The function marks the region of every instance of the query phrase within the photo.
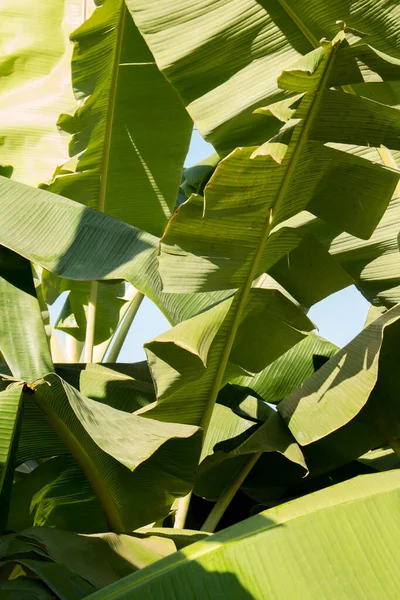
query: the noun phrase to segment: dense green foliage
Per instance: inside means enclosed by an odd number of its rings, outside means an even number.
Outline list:
[[[312,0],[295,8],[270,0],[102,0],[89,17],[85,0],[53,0],[38,20],[16,11],[8,0],[0,14],[15,39],[31,39],[40,52],[22,43],[13,51],[5,44],[6,61],[0,65],[2,144],[0,148],[0,486],[0,593],[6,598],[106,599],[273,598],[396,598],[400,587],[393,576],[398,561],[400,410],[398,402],[400,313],[398,159],[400,151],[400,36],[398,8],[388,8],[383,0]],[[372,305],[364,330],[343,349],[318,336],[306,312],[317,302],[353,283]],[[121,347],[144,296],[154,302],[170,322],[172,328],[145,344],[146,362],[117,363]],[[218,152],[195,166],[183,167],[194,124]],[[76,103],[67,85],[70,49],[64,38],[67,30],[73,43],[71,78]],[[18,118],[7,123],[9,97],[13,98]],[[55,324],[49,323],[49,304],[61,306]],[[69,155],[59,139],[57,128],[69,137]]]

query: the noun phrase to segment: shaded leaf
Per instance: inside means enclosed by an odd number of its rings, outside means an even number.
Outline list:
[[[205,3],[200,0],[182,0],[167,4],[162,0],[155,0],[150,4],[145,1],[128,0],[127,5],[153,53],[158,65],[177,90],[201,133],[222,155],[239,146],[261,143],[277,131],[280,123],[273,117],[266,119],[252,116],[253,109],[283,100],[288,94],[277,88],[276,81],[282,70],[291,67],[294,62],[318,46],[321,38],[332,39],[338,31],[337,19],[342,18],[350,27],[369,33],[368,44],[399,59],[397,14],[395,5],[388,6],[384,0],[366,0],[350,9],[347,1],[339,0],[328,5],[322,0],[294,4],[286,2],[272,3],[253,0]],[[344,56],[347,66],[351,57],[352,69],[348,78],[348,69],[338,69],[341,83],[352,83],[355,74],[360,82],[363,78],[358,67],[354,68],[354,55]],[[400,104],[399,90],[385,83],[386,95],[381,101],[386,102],[392,96],[395,103]],[[357,93],[363,94],[368,83],[356,84]],[[390,80],[393,64],[381,75]]]
[[[28,261],[0,245],[0,349],[12,372],[15,377],[29,381],[41,376],[52,369],[51,357],[45,333],[39,304],[36,294],[31,267]]]
[[[4,178],[0,178],[0,191],[2,199],[2,219],[0,225],[0,243],[11,248],[35,263],[57,275],[76,280],[97,280],[124,279],[131,282],[137,289],[152,299],[172,323],[176,323],[195,314],[228,295],[225,291],[214,294],[174,295],[162,293],[157,264],[158,239],[133,227],[63,197],[41,190],[31,188]]]
[[[291,393],[336,353],[338,349],[334,344],[314,334],[311,334],[297,344],[260,372],[252,376],[241,376],[231,380],[233,384],[248,388],[270,403],[278,403]]]
[[[386,329],[397,322],[400,315],[400,309],[395,307],[377,319],[366,328],[344,348],[339,351],[299,388],[278,405],[278,409],[298,442],[304,446],[318,440],[343,426],[356,416],[365,404],[374,388],[378,378],[379,360]]]
[[[94,533],[104,531],[108,528],[100,505],[89,483],[81,469],[73,458],[68,456],[57,456],[39,465],[30,473],[24,476],[13,484],[10,509],[7,528],[18,532],[32,526],[56,527],[57,529],[78,531],[82,533]]]
[[[110,529],[117,532],[128,531],[147,524],[166,516],[174,499],[184,495],[190,490],[199,453],[200,436],[190,427],[192,438],[188,440],[169,440],[132,472],[100,448],[90,436],[80,422],[71,406],[66,390],[70,393],[71,387],[54,375],[49,375],[44,382],[35,384],[36,392],[33,397],[36,403],[44,413],[55,430],[66,444],[85,474],[101,504]],[[87,400],[96,410],[105,409],[109,411],[113,409],[94,401]],[[75,391],[72,400],[77,411],[75,395],[79,392]],[[129,419],[132,415],[115,410]],[[147,501],[151,489],[152,503]],[[94,422],[91,426],[91,432],[96,431]]]
[[[317,594],[322,598],[338,597],[344,592],[349,596],[379,596],[384,589],[386,595],[396,597],[398,586],[391,573],[396,567],[399,551],[393,531],[398,531],[400,516],[397,508],[399,493],[400,475],[397,471],[359,477],[269,510],[216,534],[169,557],[144,570],[93,595],[90,600],[97,600],[111,596],[117,600],[124,598],[146,600],[156,596],[163,599],[181,598],[190,599],[206,594],[213,600],[227,594],[239,600],[262,599],[267,596],[313,599]],[[223,564],[225,568],[215,568]]]

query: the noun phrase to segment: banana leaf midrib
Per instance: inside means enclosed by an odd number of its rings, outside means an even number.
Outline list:
[[[293,7],[288,6],[287,0],[278,0],[278,2],[284,10],[288,16],[296,25],[301,32],[306,38],[311,45],[315,48],[319,46],[319,40],[313,35],[311,31],[304,22],[300,19],[298,15],[295,14]]]
[[[332,45],[329,53],[323,59],[323,63],[318,67],[324,66],[325,71],[320,80],[318,87],[314,93],[314,97],[306,115],[303,120],[299,122],[295,129],[294,138],[289,145],[282,169],[285,169],[284,173],[275,201],[268,211],[266,217],[267,222],[250,265],[249,272],[243,285],[239,290],[233,301],[232,310],[234,314],[231,326],[222,351],[217,371],[210,392],[209,399],[204,411],[201,423],[205,439],[218,393],[221,388],[225,371],[238,329],[241,322],[253,282],[255,278],[263,255],[264,249],[275,223],[274,218],[279,212],[279,208],[284,199],[285,195],[305,143],[307,139],[307,135],[318,112],[323,90],[329,77],[340,36],[338,36],[337,42]],[[205,214],[207,210],[207,187],[205,193]],[[296,144],[291,154],[291,148]]]
[[[293,8],[288,6],[286,0],[278,0],[279,3],[289,17],[296,25],[312,46],[316,49],[319,45],[319,41],[312,33],[305,23],[299,17],[295,12]],[[384,165],[397,169],[399,168],[390,150],[385,148],[377,148],[378,153]],[[352,85],[343,85],[342,88],[346,93],[356,94]],[[400,183],[397,189],[400,190]]]
[[[41,400],[40,387],[43,383],[42,379],[34,385],[35,391],[33,397],[35,403],[51,424],[52,427],[67,445],[81,467],[93,488],[102,506],[105,517],[109,525],[111,531],[118,532],[124,531],[124,527],[114,500],[103,480],[101,476],[97,471],[96,464],[92,459],[90,455],[79,442],[70,430],[68,426],[52,408],[45,402]],[[46,381],[44,385],[48,385]]]
[[[118,85],[118,73],[120,65],[120,61],[123,39],[123,34],[126,11],[125,3],[121,1],[121,5],[117,29],[117,35],[116,46],[109,96],[109,108],[107,114],[103,152],[102,159],[102,165],[100,179],[99,197],[98,199],[97,210],[104,212],[105,208],[106,195],[108,172],[111,144],[112,132]]]

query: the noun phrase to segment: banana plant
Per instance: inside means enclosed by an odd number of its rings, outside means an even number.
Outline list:
[[[342,141],[364,143],[382,137],[388,146],[397,144],[396,111],[380,104],[371,127],[362,129],[357,116],[370,109],[371,101],[328,89],[333,85],[350,82],[356,75],[354,52],[342,31],[332,43],[326,43],[282,75],[278,81],[281,86],[300,93],[295,99],[269,108],[274,113],[290,116],[279,137],[256,148],[238,150],[221,162],[205,191],[206,220],[201,218],[203,198],[195,195],[175,213],[161,241],[160,270],[166,292],[173,292],[170,304],[179,303],[180,293],[226,291],[228,298],[186,321],[147,346],[149,362],[156,385],[157,403],[140,409],[141,418],[199,426],[207,432],[219,391],[226,382],[246,371],[260,372],[314,328],[300,308],[267,281],[253,288],[253,281],[268,269],[299,302],[308,306],[352,281],[313,237],[302,237],[282,223],[305,208],[354,234],[366,237],[371,234],[387,206],[398,179],[397,172],[324,145],[325,141]],[[79,279],[124,278],[155,299],[157,290],[143,273],[143,265],[153,260],[155,242],[151,236],[77,204],[40,190],[32,197],[20,193],[21,185],[4,180],[5,208],[10,220],[4,220],[1,241],[50,271]],[[117,231],[124,232],[126,243],[118,252],[110,253],[106,236],[99,237],[97,258],[108,257],[99,263],[92,260],[93,235],[89,254],[80,254],[79,266],[74,259],[74,238],[84,243],[85,238],[79,231],[89,231],[101,221],[109,225],[109,245]],[[32,211],[25,228],[35,232],[29,239],[21,229],[16,237],[13,224],[27,203],[35,201],[38,211]],[[337,128],[340,110],[348,110],[349,100],[357,103],[357,113],[343,135]],[[307,167],[316,160],[319,166],[318,177],[309,177]],[[57,240],[60,259],[54,260],[54,245],[50,255],[45,247]],[[69,235],[60,217],[60,207],[69,214]],[[325,117],[333,101],[335,108],[332,127]],[[63,227],[64,238],[60,245],[56,221]],[[303,464],[304,460],[299,448],[294,461]],[[374,184],[374,202],[369,201],[369,189]],[[343,205],[356,194],[359,201]],[[260,322],[273,324],[263,332]],[[249,189],[249,181],[257,181],[258,185]],[[45,222],[40,217],[44,210],[48,213]],[[292,444],[290,434],[286,431],[288,446]],[[214,221],[220,234],[216,240]],[[350,173],[344,187],[341,180]],[[182,398],[190,396],[189,406]],[[325,194],[331,200],[326,207]],[[239,166],[241,177],[235,178]],[[53,233],[49,239],[49,222]],[[265,200],[264,189],[270,190]],[[179,256],[179,268],[174,267]],[[129,261],[130,254],[138,257]]]
[[[59,128],[71,136],[69,146],[70,160],[57,168],[52,182],[43,188],[62,195],[156,235],[161,235],[174,208],[180,182],[182,168],[191,136],[192,122],[175,92],[158,70],[152,55],[132,20],[123,0],[105,0],[93,13],[70,37],[74,45],[72,60],[72,83],[79,106],[74,115],[62,114],[58,121]],[[126,297],[123,283],[79,283],[45,274],[44,288],[47,301],[52,304],[64,290],[69,292],[55,326],[85,344],[85,362],[93,360],[93,346],[99,346],[96,353],[98,358],[102,357],[110,339],[128,310],[133,311],[143,297],[140,293],[129,290],[130,297]]]
[[[189,488],[198,456],[200,438],[198,428],[183,425],[153,422],[156,429],[151,427],[151,421],[121,409],[121,405],[108,406],[87,398],[72,386],[55,374],[45,375],[54,371],[41,316],[39,304],[36,298],[29,262],[14,253],[4,250],[12,277],[3,271],[1,282],[4,291],[1,296],[9,302],[12,297],[14,314],[4,309],[1,313],[1,350],[13,373],[13,378],[2,393],[2,406],[5,414],[10,413],[5,441],[3,479],[8,468],[12,470],[18,460],[15,452],[11,453],[14,440],[21,454],[35,459],[58,454],[57,444],[52,444],[51,433],[65,442],[65,451],[71,453],[84,473],[101,506],[110,530],[120,532],[130,530],[166,515],[175,497],[182,495]],[[23,319],[24,312],[30,328],[29,344],[24,327],[12,334],[8,320],[11,316],[16,321]],[[149,512],[145,500],[150,480],[157,481],[154,498]],[[30,435],[25,434],[18,442],[17,424],[22,402],[24,402],[21,428],[30,429]],[[39,442],[41,454],[35,454],[32,446],[40,430],[42,436]],[[39,411],[38,419],[32,420],[32,402]],[[132,434],[137,440],[136,451],[130,442]],[[4,502],[9,502],[10,491],[9,485]],[[48,449],[42,441],[50,436]],[[184,475],[182,469],[184,463],[189,467]],[[180,441],[190,440],[182,449]],[[23,353],[23,360],[18,360],[18,352]],[[134,451],[129,460],[129,448]],[[23,381],[28,381],[30,386],[24,386]],[[132,501],[136,507],[132,512]],[[147,461],[154,454],[154,460]],[[114,426],[108,427],[113,420]]]
[[[393,579],[391,569],[395,567],[399,554],[397,538],[393,533],[399,529],[399,512],[397,508],[400,479],[398,469],[384,473],[374,474],[354,479],[268,510],[180,551],[89,596],[90,600],[117,599],[147,600],[156,596],[163,599],[196,599],[207,594],[209,598],[217,600],[224,594],[239,600],[262,599],[268,597],[305,599],[338,597],[344,592],[350,596],[380,596],[384,590],[385,595],[395,597],[398,591],[398,583]]]
[[[201,0],[179,0],[174,4],[158,0],[150,3],[145,0],[127,0],[127,6],[153,54],[159,67],[178,92],[202,135],[223,155],[242,145],[260,144],[280,129],[280,122],[272,113],[267,120],[252,115],[253,111],[261,106],[268,106],[289,97],[287,90],[277,89],[276,81],[281,71],[312,50],[319,47],[321,38],[333,39],[336,34],[339,20],[346,23],[355,36],[363,34],[368,45],[399,60],[397,9],[395,5],[387,6],[385,0],[362,0],[355,5],[347,0],[334,0],[328,4],[323,0],[312,0],[306,3],[290,3],[286,0],[244,0],[239,4],[234,0],[205,3]],[[398,82],[386,81],[384,86],[369,70],[370,60],[362,64],[362,73],[351,84],[357,93],[391,105],[400,105]],[[370,149],[370,156],[378,159],[377,151]]]
[[[255,102],[253,82],[240,108],[234,96],[230,114],[223,102],[208,109],[210,133],[220,155],[185,174],[184,193],[195,192],[174,212],[191,122],[168,80],[172,82],[196,123],[207,102],[226,92],[224,77],[236,86],[238,76],[280,56],[264,50],[272,19],[267,3],[247,2],[245,15],[212,4],[213,29],[203,3],[190,2],[202,10],[181,15],[178,29],[166,3],[127,3],[150,51],[121,0],[105,0],[74,35],[73,79],[80,106],[73,117],[62,115],[58,124],[71,135],[71,161],[58,169],[51,184],[37,189],[0,177],[2,216],[0,224],[0,351],[5,363],[0,381],[0,512],[3,528],[15,532],[1,538],[0,590],[12,598],[29,594],[37,598],[186,597],[231,595],[240,598],[274,596],[309,597],[343,593],[395,593],[395,586],[376,556],[395,563],[397,512],[394,506],[399,487],[397,471],[377,473],[376,456],[368,450],[390,443],[398,451],[400,433],[396,370],[399,308],[374,314],[362,333],[342,351],[316,335],[306,311],[312,304],[354,282],[382,311],[396,303],[394,200],[390,202],[400,176],[394,168],[373,161],[375,147],[399,151],[400,115],[387,99],[399,76],[399,61],[384,53],[394,42],[391,26],[385,43],[379,19],[367,45],[362,32],[344,24],[333,40],[319,43],[303,30],[306,16],[313,31],[321,25],[316,0],[299,14],[282,2],[278,5],[277,48],[286,29],[294,58],[311,51],[281,72],[272,97],[265,93]],[[86,341],[85,360],[92,362],[94,342],[108,340],[122,314],[121,340],[143,294],[155,301],[174,327],[146,344],[147,363],[130,365],[56,364],[50,352],[43,289],[48,301],[70,291],[57,326]],[[246,25],[257,16],[260,26],[257,57],[232,54],[232,38],[220,54],[214,50],[227,21],[237,29],[240,50]],[[379,544],[369,544],[370,521],[381,518],[386,533]],[[351,579],[348,566],[357,539],[359,577]],[[304,558],[290,578],[282,574],[299,554]],[[150,136],[156,114],[160,117],[160,141]],[[314,560],[318,575],[311,587],[307,569]],[[238,524],[210,538],[208,533],[233,522]],[[232,577],[215,568],[219,561],[230,569]],[[147,100],[152,89],[159,90],[156,104]],[[252,557],[257,546],[264,572]],[[209,98],[201,97],[207,72]],[[204,54],[213,49],[211,62],[202,63]],[[136,290],[126,297],[124,280]],[[231,72],[222,69],[231,53]],[[180,134],[169,153],[174,129]],[[386,25],[392,22],[391,10],[385,12]],[[168,78],[164,81],[151,52]],[[97,338],[96,323],[106,331]],[[393,463],[381,461],[383,472]]]
[[[383,214],[397,185],[398,175],[395,171],[326,145],[327,141],[358,144],[379,143],[378,136],[389,146],[397,147],[398,114],[396,110],[363,98],[329,88],[350,83],[359,76],[354,57],[359,48],[349,45],[343,30],[332,42],[323,42],[322,46],[282,73],[278,80],[279,86],[298,95],[262,110],[277,115],[285,122],[278,136],[260,146],[236,150],[220,163],[205,189],[204,197],[194,195],[177,210],[161,240],[160,271],[165,290],[171,292],[201,292],[225,289],[238,289],[231,299],[201,314],[203,344],[197,355],[204,361],[204,341],[215,335],[213,343],[207,347],[207,368],[203,376],[190,383],[190,368],[184,372],[182,358],[179,368],[164,350],[166,340],[194,352],[189,336],[201,326],[197,316],[186,322],[147,346],[149,361],[156,384],[158,403],[145,414],[163,418],[170,405],[184,422],[201,425],[206,435],[218,393],[222,386],[229,361],[236,367],[252,372],[259,372],[279,356],[279,343],[275,343],[274,332],[277,320],[274,313],[264,313],[265,333],[253,314],[252,305],[260,291],[252,287],[254,280],[267,271],[301,304],[308,306],[350,283],[347,273],[338,266],[312,236],[300,237],[297,231],[284,223],[305,209],[348,233],[367,238],[371,235]],[[227,306],[217,334],[214,324],[222,305]],[[370,186],[367,181],[381,182],[369,200]],[[271,290],[264,290],[263,306],[267,306]],[[244,469],[243,479],[253,464],[254,456]],[[178,377],[168,378],[167,364]],[[271,347],[277,350],[277,356],[268,356]],[[276,337],[282,343],[284,332],[278,331]],[[191,397],[190,406],[184,403],[184,397]],[[329,268],[329,281],[325,276]]]
[[[278,131],[281,123],[277,114],[252,114],[261,106],[268,106],[297,93],[277,88],[276,80],[282,70],[319,45],[322,38],[332,39],[336,35],[338,19],[347,24],[351,35],[362,36],[356,61],[360,68],[356,78],[344,85],[347,91],[393,106],[400,106],[398,29],[396,6],[390,6],[383,0],[363,0],[357,4],[340,0],[327,3],[321,0],[293,5],[284,0],[278,2],[247,0],[239,6],[235,1],[205,3],[200,0],[167,5],[161,0],[151,2],[133,0],[126,3],[139,29],[148,43],[160,69],[179,93],[200,132],[223,157],[238,146],[260,143]],[[397,258],[398,202],[395,198],[378,232],[368,241],[357,240],[324,222],[314,219],[313,233],[337,258],[369,301],[387,308],[399,303]],[[400,157],[396,148],[352,145],[347,143],[340,148],[397,169]],[[382,66],[389,54],[390,74]],[[384,273],[389,268],[393,275],[389,282]]]

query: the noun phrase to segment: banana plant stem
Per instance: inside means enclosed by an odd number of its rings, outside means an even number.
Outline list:
[[[127,310],[123,316],[121,321],[104,354],[104,358],[106,356],[108,362],[112,363],[117,361],[119,355],[124,342],[134,319],[145,296],[137,290],[128,304]]]
[[[84,363],[91,363],[93,360],[93,356],[94,338],[95,332],[96,310],[97,305],[98,281],[92,281],[91,283],[89,300],[87,318],[86,334],[84,352]]]
[[[83,345],[84,344],[72,336],[66,333],[65,345],[65,349],[69,363],[78,363],[80,359],[81,354]]]
[[[184,529],[192,494],[192,490],[184,497],[179,500],[178,507],[176,512],[174,524],[174,528],[179,529]]]
[[[65,348],[57,334],[57,331],[53,328],[50,340],[50,346],[53,363],[59,362],[70,362],[70,356],[66,345]]]
[[[250,457],[238,474],[228,485],[222,493],[216,504],[215,504],[206,520],[201,528],[201,531],[210,532],[210,533],[214,532],[216,527],[236,493],[262,454],[262,452],[257,452]]]

